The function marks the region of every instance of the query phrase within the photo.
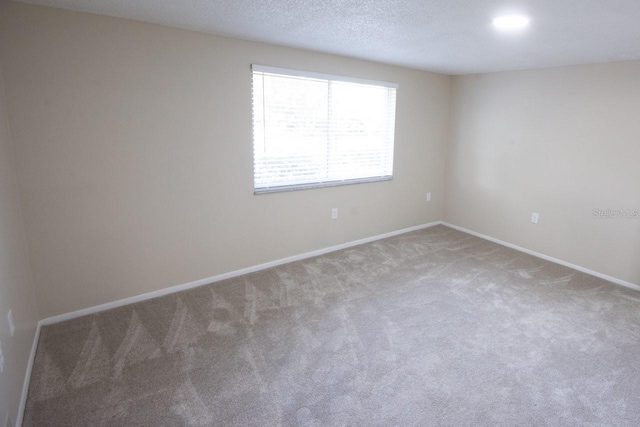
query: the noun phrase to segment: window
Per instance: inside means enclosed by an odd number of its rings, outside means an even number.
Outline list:
[[[254,153],[254,192],[259,193],[392,179],[393,157],[395,124],[396,84],[364,80],[270,67],[253,65],[253,131]]]

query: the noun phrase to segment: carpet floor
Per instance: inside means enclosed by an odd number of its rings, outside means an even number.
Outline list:
[[[394,237],[42,328],[29,390],[24,426],[526,426],[640,426],[640,293],[443,226],[438,226]]]

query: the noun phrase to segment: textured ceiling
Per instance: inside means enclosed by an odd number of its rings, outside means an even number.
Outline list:
[[[337,54],[450,74],[461,74],[640,59],[640,0],[351,0],[19,0],[24,2],[133,19],[228,36]],[[531,23],[528,29],[519,34],[498,34],[491,26],[492,17],[505,12],[518,12],[530,15]]]

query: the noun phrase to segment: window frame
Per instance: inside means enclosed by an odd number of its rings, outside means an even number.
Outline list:
[[[255,195],[329,187],[386,181],[392,181],[395,158],[395,146],[397,106],[397,91],[399,87],[398,83],[345,76],[292,69],[256,64],[252,64],[251,68],[252,90],[251,102],[252,114],[252,130],[253,186]],[[299,77],[327,81],[331,81],[376,86],[393,90],[393,113],[391,126],[393,126],[391,145],[390,175],[385,175],[343,179],[330,179],[320,180],[316,182],[284,184],[256,187],[256,163],[255,106],[255,94],[253,84],[255,73],[262,73],[292,77]]]

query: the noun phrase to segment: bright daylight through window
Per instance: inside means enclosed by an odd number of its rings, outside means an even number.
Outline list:
[[[253,65],[253,131],[254,153],[254,192],[258,193],[391,179],[393,170],[396,93],[397,84]]]

